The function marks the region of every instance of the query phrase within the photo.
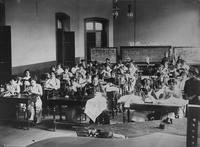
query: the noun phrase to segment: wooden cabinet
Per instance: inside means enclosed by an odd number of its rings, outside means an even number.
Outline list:
[[[0,51],[1,49],[0,56],[0,83],[2,83],[8,81],[9,78],[11,74],[11,27],[9,26],[0,26]]]

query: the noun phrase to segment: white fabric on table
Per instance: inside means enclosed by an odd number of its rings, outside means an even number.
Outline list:
[[[162,104],[175,105],[186,106],[184,105],[188,104],[188,100],[186,100],[179,98],[169,97],[171,98],[166,99],[158,100],[158,104]]]
[[[129,106],[130,108],[130,104],[135,103],[143,104],[144,102],[142,99],[142,97],[132,94],[128,95],[125,95],[121,97],[120,98],[118,101],[118,103],[124,103],[124,107],[128,108]]]
[[[114,85],[107,83],[109,84],[107,84],[102,88],[104,88],[106,92],[119,92],[119,88]]]
[[[95,122],[97,117],[105,110],[107,109],[107,101],[105,97],[104,96],[103,97],[101,93],[97,93],[94,98],[91,99],[87,101],[85,108],[85,109],[84,113],[94,122]]]
[[[111,91],[115,92],[119,92],[119,88],[112,86],[113,87],[108,87],[106,88],[106,92],[113,92]]]

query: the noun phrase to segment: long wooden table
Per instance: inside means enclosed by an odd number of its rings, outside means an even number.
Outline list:
[[[26,105],[25,116],[26,114],[25,120],[27,128],[28,130],[30,126],[30,122],[28,116],[29,112],[28,107],[29,103],[30,105],[33,101],[34,103],[34,107],[35,113],[36,115],[36,105],[35,107],[36,97],[34,96],[23,95],[19,94],[21,95],[17,95],[6,97],[0,97],[0,112],[1,110],[0,117],[0,121],[19,121],[19,104],[24,104]],[[34,116],[34,124],[36,121],[36,116]],[[11,112],[12,113],[7,113],[7,112]],[[9,116],[6,114],[10,114]],[[18,115],[16,118],[16,114]]]
[[[48,103],[48,107],[53,110],[53,122],[54,126],[53,130],[56,131],[56,124],[62,123],[62,106],[67,106],[68,108],[71,107],[75,107],[77,106],[84,107],[88,99],[87,98],[83,99],[75,99],[56,96],[50,98],[48,98],[47,103]],[[59,111],[60,121],[57,121],[56,118],[56,107],[60,108],[59,109]],[[69,123],[71,124],[73,123],[69,122],[68,121],[68,125]],[[64,123],[67,124],[67,122]]]
[[[126,108],[124,106],[123,104],[123,122],[125,122],[126,121],[125,116],[125,110],[127,113],[127,121],[130,122],[130,110],[134,110],[149,111],[158,111],[162,114],[166,113],[167,112],[172,112],[176,110],[181,107],[183,107],[183,105],[167,104],[161,104],[145,103],[140,103],[142,104],[137,103],[134,103],[130,104],[130,107]]]

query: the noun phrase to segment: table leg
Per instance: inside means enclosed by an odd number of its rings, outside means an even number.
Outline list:
[[[36,102],[34,102],[34,125],[35,125],[37,121],[36,112]]]
[[[127,118],[128,120],[126,121],[130,122],[130,108],[127,108]]]
[[[54,105],[53,108],[53,131],[56,131],[56,116],[55,118],[56,109]]]
[[[122,109],[123,119],[123,123],[125,123],[125,111],[124,104],[122,104]]]
[[[28,118],[29,113],[28,106],[28,101],[26,104],[26,116],[27,128],[29,131],[29,125],[30,127],[29,120],[29,116]]]
[[[62,108],[60,104],[59,106],[59,111],[60,121],[62,121]]]

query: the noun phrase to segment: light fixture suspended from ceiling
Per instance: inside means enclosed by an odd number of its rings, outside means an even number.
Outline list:
[[[119,15],[119,10],[120,10],[117,3],[119,1],[117,0],[113,0],[113,5],[112,14],[114,19],[116,19]]]
[[[130,18],[132,18],[134,14],[133,15],[132,9],[131,11],[132,5],[130,4],[128,4],[128,9],[127,16]]]
[[[120,8],[118,6],[118,0],[113,0],[113,5],[112,14],[114,19],[117,19],[118,15],[119,17]],[[131,0],[130,0],[128,6],[127,17],[129,18],[133,18],[134,16],[134,14],[132,8]]]

